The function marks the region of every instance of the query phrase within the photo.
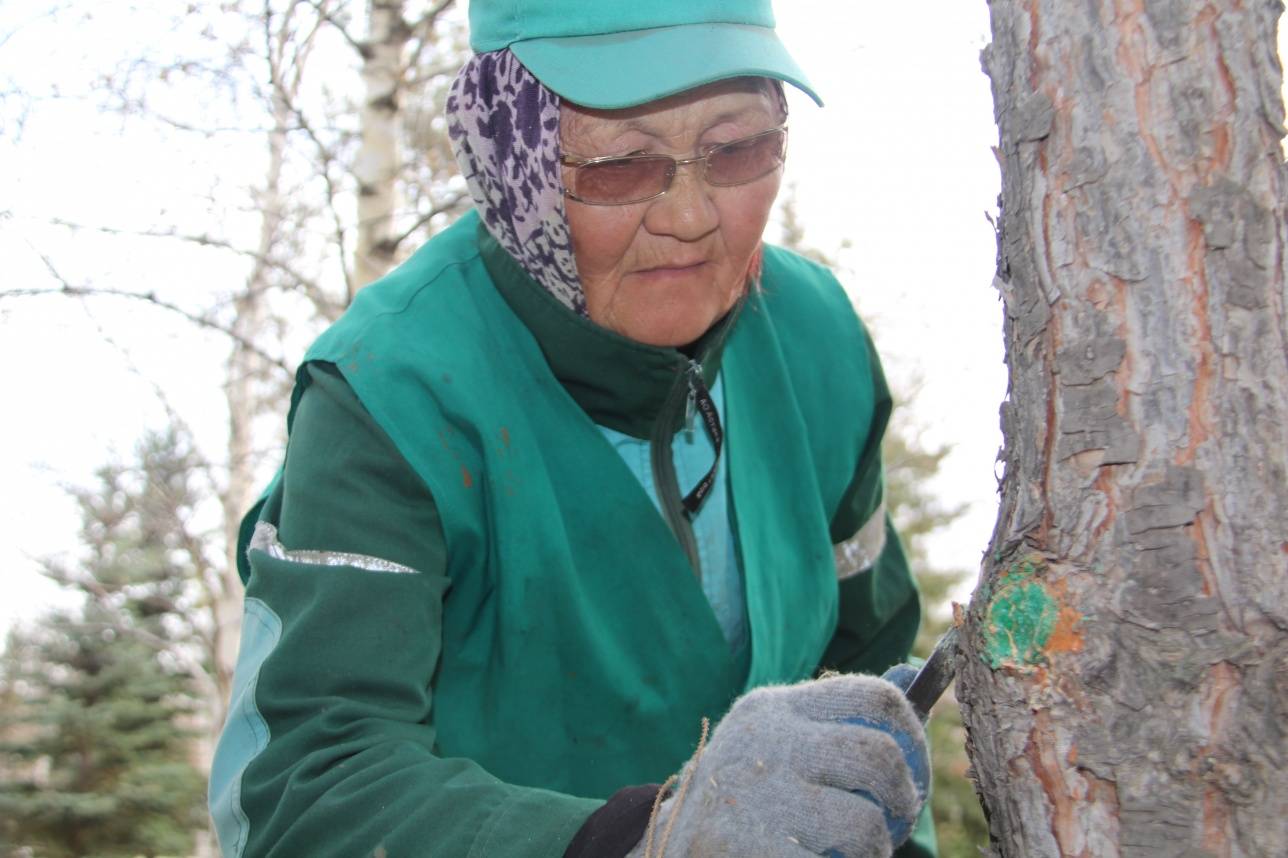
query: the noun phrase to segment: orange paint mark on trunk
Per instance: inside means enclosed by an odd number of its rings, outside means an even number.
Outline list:
[[[470,472],[466,466],[462,464],[461,466],[462,478],[463,484],[465,488],[471,488],[473,485],[473,478]]]
[[[1063,604],[1058,615],[1055,627],[1045,649],[1048,654],[1060,652],[1076,653],[1082,651],[1084,646],[1084,639],[1077,627],[1083,616],[1075,609]]]
[[[1067,581],[1062,578],[1048,580],[1047,588],[1059,607],[1054,628],[1043,649],[1044,654],[1048,656],[1058,653],[1080,653],[1084,647],[1084,638],[1080,628],[1083,615],[1071,605]]]

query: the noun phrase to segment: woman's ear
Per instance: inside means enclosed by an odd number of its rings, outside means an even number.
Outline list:
[[[750,288],[758,290],[760,287],[763,265],[763,241],[755,250],[751,256],[748,266],[747,274],[744,282],[748,284]]]

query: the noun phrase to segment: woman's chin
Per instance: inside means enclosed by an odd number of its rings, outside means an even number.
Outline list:
[[[653,281],[644,288],[631,288],[634,284],[618,290],[615,303],[597,314],[593,305],[590,310],[592,320],[634,341],[657,347],[678,347],[687,345],[697,340],[726,313],[736,297],[713,294],[709,280],[696,288],[692,284],[675,282],[667,284]]]
[[[713,306],[696,307],[689,305],[678,306],[661,303],[634,308],[634,312],[612,315],[603,321],[591,319],[629,339],[647,345],[658,347],[681,347],[697,341],[724,313],[719,307]]]

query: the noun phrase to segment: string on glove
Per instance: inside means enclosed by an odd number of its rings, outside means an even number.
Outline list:
[[[654,801],[647,830],[644,858],[663,858],[673,828],[699,762],[705,749],[709,731],[709,719],[703,716],[700,739],[695,753],[683,774],[684,776],[676,795],[670,818],[664,830],[656,854],[653,850],[655,831],[660,808],[664,798],[670,788],[677,780],[678,775],[672,774],[659,790]]]

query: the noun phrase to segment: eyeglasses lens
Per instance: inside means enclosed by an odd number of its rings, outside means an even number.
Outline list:
[[[575,192],[578,197],[591,203],[626,203],[650,198],[664,192],[668,182],[668,174],[674,162],[668,157],[637,157],[610,160],[586,165],[577,171]]]
[[[646,200],[664,193],[668,188],[675,166],[675,160],[667,156],[640,155],[596,161],[582,165],[575,171],[574,186],[571,191],[577,199],[587,203],[604,205],[625,204]],[[775,170],[785,161],[786,130],[776,129],[765,133],[714,147],[708,151],[705,160],[705,180],[717,186],[734,186],[753,181]]]
[[[749,182],[767,174],[782,164],[784,159],[785,132],[778,130],[713,148],[707,155],[706,179],[713,185],[731,186]]]

